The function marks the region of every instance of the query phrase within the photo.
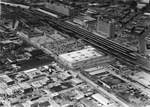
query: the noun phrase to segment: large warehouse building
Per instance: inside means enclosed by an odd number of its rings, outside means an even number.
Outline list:
[[[68,65],[68,66],[72,68],[76,68],[85,67],[87,65],[91,64],[95,64],[105,59],[107,57],[103,55],[105,54],[96,51],[96,49],[92,47],[88,47],[90,48],[84,49],[77,51],[72,52],[59,55],[60,60],[64,61],[62,62],[64,63]]]

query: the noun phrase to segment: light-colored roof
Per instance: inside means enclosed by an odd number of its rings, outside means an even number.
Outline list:
[[[92,97],[101,103],[106,106],[107,105],[111,102],[103,96],[97,93],[97,94],[92,95]]]
[[[144,15],[146,15],[150,16],[150,13],[149,12],[145,12]]]
[[[101,73],[106,72],[106,69],[102,68],[104,69],[97,70],[89,73],[91,75],[95,75]]]
[[[46,11],[38,8],[37,10],[44,13],[57,18],[59,17],[57,15]]]
[[[4,44],[8,44],[13,42],[9,40],[3,40],[5,41],[0,41],[0,43]]]
[[[21,87],[18,85],[15,85],[11,87],[14,87],[15,90],[20,90]]]
[[[10,82],[13,81],[11,78],[6,75],[1,75],[0,78],[1,79],[6,82]]]
[[[42,76],[43,74],[41,71],[35,68],[36,69],[31,69],[23,72],[28,76],[28,77],[32,79],[38,77],[38,76]]]
[[[141,2],[145,3],[149,3],[150,1],[150,0],[141,0]]]
[[[138,3],[137,8],[141,9],[147,5],[145,4],[139,4]]]
[[[5,94],[5,91],[4,90],[0,88],[0,94]]]
[[[103,55],[95,51],[95,48],[87,48],[89,49],[85,49],[77,51],[72,52],[59,55],[60,58],[64,59],[70,63],[76,63],[81,61],[85,61],[90,59],[97,58],[103,56]]]
[[[150,74],[147,73],[142,71],[143,72],[139,72],[133,75],[130,75],[131,78],[146,86],[150,86]]]
[[[32,72],[38,69],[36,68],[32,68],[34,69],[25,70],[24,73]]]
[[[28,35],[24,34],[26,33],[21,32],[17,32],[18,35],[22,37],[28,38]]]
[[[60,74],[59,77],[64,80],[65,79],[69,78],[70,77],[72,76],[68,73],[66,72],[64,72]]]
[[[23,82],[25,83],[19,83],[19,86],[24,89],[31,88],[31,86],[27,83]]]
[[[13,90],[10,88],[8,88],[4,91],[9,95],[13,95]]]
[[[77,78],[75,78],[71,79],[72,82],[76,84],[82,83],[83,81],[82,80]]]
[[[42,84],[38,81],[33,82],[31,83],[33,87],[37,88],[42,87]]]
[[[4,89],[7,88],[7,85],[1,82],[0,83],[0,88]]]

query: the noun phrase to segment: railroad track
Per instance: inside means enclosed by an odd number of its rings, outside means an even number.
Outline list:
[[[135,56],[133,55],[135,54],[129,54],[133,52],[133,51],[119,44],[112,41],[98,36],[94,34],[83,29],[81,29],[77,27],[66,22],[60,22],[49,19],[50,22],[55,24],[55,26],[58,26],[68,30],[73,31],[71,32],[78,34],[75,36],[79,36],[78,37],[83,39],[84,40],[90,42],[88,41],[93,42],[94,42],[95,45],[96,43],[97,48],[99,45],[101,49],[101,46],[103,46],[109,50],[109,49],[114,51],[129,58],[133,60],[136,60]]]

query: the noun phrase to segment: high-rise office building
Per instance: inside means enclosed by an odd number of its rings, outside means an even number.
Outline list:
[[[105,35],[109,37],[110,38],[114,38],[115,36],[115,21],[113,20],[104,20],[100,18],[98,18],[97,21],[97,32],[101,32],[100,33]]]

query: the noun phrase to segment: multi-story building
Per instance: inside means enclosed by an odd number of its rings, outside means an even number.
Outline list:
[[[96,27],[97,23],[96,19],[89,16],[78,16],[80,17],[75,17],[73,20],[73,22],[80,26],[85,28],[89,30],[96,30]]]
[[[75,14],[75,9],[74,8],[63,4],[57,3],[46,2],[45,4],[45,8],[49,9],[56,12],[63,14],[67,16],[74,16]]]
[[[97,21],[97,32],[99,32],[104,35],[110,38],[114,38],[115,34],[115,22],[116,21],[112,20],[107,19],[109,20],[105,20],[98,18]]]

